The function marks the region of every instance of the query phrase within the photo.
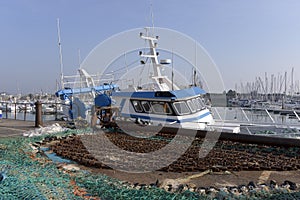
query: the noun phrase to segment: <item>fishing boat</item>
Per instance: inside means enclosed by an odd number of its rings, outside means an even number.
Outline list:
[[[60,32],[59,18],[57,19],[58,41],[60,61],[60,79],[61,89],[57,90],[55,94],[59,99],[62,105],[60,113],[64,115],[62,118],[68,121],[73,121],[77,119],[83,119],[89,121],[89,117],[91,116],[91,108],[94,104],[94,100],[96,96],[105,92],[110,91],[116,90],[118,86],[110,83],[106,82],[97,75],[90,74],[84,69],[79,66],[79,68],[76,75],[71,75],[67,76],[63,74],[62,51]],[[47,110],[51,110],[52,108],[47,107]],[[99,82],[100,79],[103,82]]]
[[[67,120],[73,120],[79,118],[89,120],[90,112],[91,112],[91,108],[94,104],[95,97],[104,92],[109,91],[117,90],[118,86],[114,84],[106,84],[106,83],[99,85],[95,85],[92,77],[83,69],[79,69],[78,72],[79,72],[78,76],[80,81],[79,87],[66,87],[56,92],[55,95],[61,99],[63,106],[62,113],[66,116]],[[77,78],[77,76],[73,77]]]
[[[118,91],[112,92],[110,97],[115,104],[113,106],[117,109],[113,112],[109,109],[111,105],[107,104],[103,105],[108,109],[101,109],[101,106],[97,106],[101,104],[101,97],[96,102],[97,109],[93,112],[102,122],[104,116],[107,116],[105,112],[113,116],[113,120],[118,124],[129,123],[133,123],[149,127],[161,127],[184,128],[196,130],[214,130],[218,129],[236,133],[240,132],[239,125],[235,124],[225,125],[224,124],[215,122],[211,113],[207,106],[204,103],[203,96],[207,93],[202,89],[195,86],[183,89],[181,89],[171,80],[166,76],[162,74],[161,69],[166,65],[172,63],[171,59],[158,60],[158,53],[156,49],[159,36],[154,37],[150,35],[146,28],[146,33],[140,33],[140,38],[144,40],[148,43],[149,47],[145,49],[146,53],[142,51],[139,52],[143,66],[148,61],[152,69],[153,73],[151,77],[151,82],[140,86],[134,86],[131,91]],[[95,116],[92,120],[95,126]]]

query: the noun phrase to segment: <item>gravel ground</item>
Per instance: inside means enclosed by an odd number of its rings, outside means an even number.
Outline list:
[[[300,171],[246,171],[232,172],[227,174],[225,173],[215,172],[210,173],[194,178],[188,178],[199,174],[202,172],[186,172],[182,173],[170,172],[163,172],[157,171],[146,173],[130,173],[108,169],[101,169],[93,168],[92,171],[98,173],[102,173],[111,177],[134,184],[136,183],[149,185],[157,181],[161,184],[168,179],[187,179],[186,184],[190,183],[194,184],[198,187],[214,187],[219,188],[227,186],[236,186],[244,184],[246,185],[252,181],[255,183],[264,183],[269,184],[271,180],[273,180],[280,184],[287,180],[300,184]]]

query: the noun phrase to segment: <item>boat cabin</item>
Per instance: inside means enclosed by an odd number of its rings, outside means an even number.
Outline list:
[[[199,123],[202,123],[201,127],[205,124],[211,124],[213,121],[210,111],[208,110],[203,102],[203,98],[201,95],[205,94],[205,91],[197,87],[192,87],[187,89],[170,91],[149,91],[127,92],[112,92],[112,98],[118,102],[117,106],[119,107],[119,120],[133,119],[136,121],[142,121],[148,124],[181,127],[185,124],[191,128],[199,127]]]

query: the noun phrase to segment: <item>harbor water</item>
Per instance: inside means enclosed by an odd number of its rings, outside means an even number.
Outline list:
[[[35,121],[35,114],[31,113],[26,113],[26,116],[24,112],[18,112],[17,111],[16,116],[14,112],[7,112],[7,116],[5,111],[4,113],[3,111],[2,116],[2,118],[14,119],[19,120],[31,121]],[[45,121],[51,121],[56,119],[56,116],[57,115],[42,115],[42,120]],[[59,118],[62,116],[60,115],[57,116]]]
[[[299,127],[300,123],[298,119],[295,115],[291,114],[274,114],[273,112],[269,112],[270,116],[265,110],[257,110],[245,109],[237,107],[213,107],[210,109],[213,115],[214,119],[219,120],[223,120],[229,122],[251,123],[270,124],[283,125],[292,126],[294,125]],[[16,112],[16,114],[13,112],[7,112],[7,117],[5,112],[0,111],[0,119],[3,118],[22,120],[29,121],[35,121],[35,114],[29,112],[25,114],[24,112]],[[63,115],[58,114],[57,117],[55,114],[47,114],[43,116],[43,120],[55,120],[56,118],[61,118]]]

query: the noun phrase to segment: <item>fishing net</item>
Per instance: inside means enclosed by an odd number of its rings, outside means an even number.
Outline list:
[[[71,185],[69,184],[70,178],[68,174],[63,173],[57,169],[56,165],[49,161],[44,157],[38,154],[32,154],[32,148],[28,145],[32,142],[42,140],[39,137],[30,139],[21,137],[19,138],[11,138],[1,139],[0,143],[1,147],[0,154],[0,161],[2,180],[0,183],[0,199],[66,199],[77,199],[77,197],[73,195]]]
[[[23,137],[15,138],[5,138],[0,140],[0,199],[6,200],[13,199],[133,199],[161,199],[199,199],[199,195],[191,193],[181,194],[172,194],[156,187],[135,189],[117,180],[101,174],[92,174],[86,171],[68,172],[58,169],[58,165],[48,159],[41,150],[34,154],[31,144],[38,143],[50,137],[62,137],[67,135],[82,134],[82,131],[71,130],[64,133],[52,134],[51,136],[46,135],[28,138]]]
[[[102,199],[300,199],[300,193],[282,189],[277,192],[259,191],[252,190],[245,195],[241,194],[237,195],[219,190],[211,193],[207,187],[204,193],[189,190],[173,192],[168,192],[161,188],[155,186],[140,184],[134,186],[126,182],[121,181],[99,173],[94,173],[84,170],[65,170],[59,167],[61,162],[67,163],[67,161],[58,159],[54,162],[39,147],[34,148],[34,144],[52,140],[53,138],[57,139],[64,138],[71,135],[80,135],[92,132],[89,130],[70,130],[49,135],[44,135],[32,137],[2,138],[0,141],[0,200],[21,199]],[[165,140],[165,138],[155,137],[154,140]]]

